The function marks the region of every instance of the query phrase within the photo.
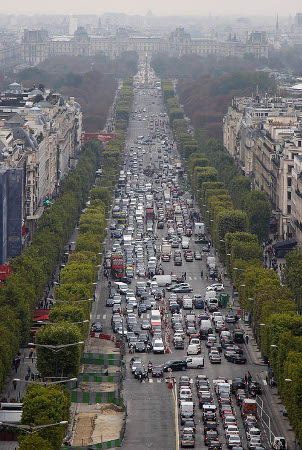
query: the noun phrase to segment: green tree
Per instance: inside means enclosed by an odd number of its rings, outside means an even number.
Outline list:
[[[37,345],[37,367],[42,376],[47,377],[76,377],[79,370],[81,356],[83,348],[82,344],[69,346],[58,351],[54,351],[48,348],[41,347],[41,345],[58,346],[72,344],[82,341],[82,336],[80,330],[76,325],[72,325],[67,322],[63,322],[57,325],[43,327],[37,331],[35,341]]]
[[[23,403],[21,423],[25,425],[35,426],[56,423],[63,421],[69,421],[69,411],[70,405],[69,392],[62,387],[51,385],[53,386],[43,387],[36,385],[32,385],[27,388]],[[44,428],[36,433],[36,437],[42,437],[45,442],[41,441],[44,446],[49,442],[51,446],[50,449],[59,450],[61,446],[65,433],[66,425],[56,425],[56,426]],[[25,439],[21,434],[21,443],[23,442],[28,443],[29,439]]]

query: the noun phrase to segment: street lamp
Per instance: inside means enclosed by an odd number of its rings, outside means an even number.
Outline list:
[[[79,303],[93,301],[95,300],[93,298],[89,298],[89,299],[78,300],[72,301],[74,300],[55,300],[56,303]]]
[[[293,379],[287,378],[283,380],[286,382],[292,382],[292,380]]]
[[[25,425],[13,424],[9,422],[0,422],[0,425],[2,425],[13,428],[20,429],[25,432],[32,434],[39,431],[41,429],[54,426],[60,425],[64,425],[68,424],[68,421],[59,421],[61,422],[51,423],[53,424],[35,425],[37,426]]]
[[[270,347],[273,348],[278,348],[278,346],[274,344],[271,344]]]
[[[241,269],[236,267],[233,267],[233,270],[245,271],[245,269]]]
[[[46,321],[37,321],[36,323],[44,325],[53,325],[55,326],[61,324],[59,323],[54,323]],[[83,321],[74,322],[70,323],[69,321],[69,324],[74,325],[86,323],[89,323],[89,320],[87,319]]]
[[[44,385],[45,386],[57,384],[69,382],[77,381],[77,378],[64,379],[55,381],[48,381],[50,382],[42,381],[28,380],[16,378],[14,378],[13,381],[20,382],[24,382],[30,384]]]
[[[54,353],[55,353],[55,355],[56,365],[55,363],[56,368],[55,373],[57,378],[58,360],[58,353],[62,350],[69,347],[73,346],[80,345],[84,344],[84,341],[80,341],[74,343],[57,345],[43,344],[29,343],[28,345],[32,347],[33,346],[44,348],[48,349]]]

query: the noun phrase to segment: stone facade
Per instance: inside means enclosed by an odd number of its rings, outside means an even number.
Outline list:
[[[65,102],[59,94],[53,95],[48,91],[44,92],[35,89],[31,91],[13,95],[9,92],[3,93],[0,97],[0,167],[21,168],[23,172],[23,218],[29,232],[33,231],[37,220],[42,214],[46,204],[46,200],[53,201],[58,194],[62,178],[68,174],[69,170],[75,166],[80,149],[80,140],[82,124],[82,114],[79,104],[72,98]],[[38,95],[42,95],[45,99],[35,104],[31,101]],[[13,101],[9,107],[10,96]],[[17,90],[15,82],[13,88]]]
[[[124,30],[119,31],[116,35],[108,36],[97,35],[93,36],[89,36],[85,29],[81,27],[76,30],[73,36],[61,36],[50,38],[45,30],[25,30],[21,45],[21,52],[23,61],[29,64],[34,65],[38,64],[47,58],[53,56],[65,55],[78,56],[92,56],[101,52],[113,59],[114,59],[126,51],[136,51],[140,57],[151,56],[155,53],[168,53],[169,55],[178,57],[187,54],[198,54],[202,56],[213,54],[223,57],[234,56],[242,57],[246,54],[252,54],[257,58],[268,57],[268,47],[265,32],[252,32],[245,42],[240,41],[235,37],[225,41],[221,40],[207,39],[192,39],[189,33],[186,33],[183,28],[178,28],[168,36],[156,37],[148,36],[130,35]]]
[[[255,189],[259,189],[266,192],[273,208],[273,213],[278,221],[278,232],[281,238],[285,239],[296,237],[300,246],[302,243],[302,224],[301,209],[302,205],[300,195],[302,188],[300,184],[302,148],[302,101],[296,98],[270,98],[257,96],[253,98],[234,98],[224,119],[223,132],[224,145],[228,152],[235,159],[245,175],[249,176]]]

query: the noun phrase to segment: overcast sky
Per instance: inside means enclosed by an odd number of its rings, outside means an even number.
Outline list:
[[[117,0],[110,1],[94,0],[54,0],[50,1],[32,0],[16,0],[12,3],[3,0],[0,5],[0,13],[10,13],[14,14],[23,13],[32,13],[83,14],[88,13],[101,14],[105,12],[123,12],[131,14],[140,14],[145,15],[149,8],[155,15],[174,15],[181,14],[190,15],[190,14],[207,16],[210,12],[213,15],[232,15],[234,14],[243,16],[250,15],[274,15],[278,13],[284,16],[293,15],[297,12],[302,12],[302,0],[254,0],[250,1],[238,0],[212,0],[208,2],[201,0]]]

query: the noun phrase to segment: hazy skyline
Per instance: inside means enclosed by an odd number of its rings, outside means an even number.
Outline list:
[[[50,2],[41,2],[41,0],[28,0],[26,2],[19,0],[15,0],[13,8],[6,2],[2,2],[0,9],[0,13],[19,14],[96,14],[100,15],[106,12],[120,12],[130,14],[138,14],[145,15],[149,8],[154,15],[195,15],[206,16],[210,14],[214,15],[238,15],[242,16],[253,15],[273,15],[278,14],[282,16],[294,15],[298,12],[302,12],[302,4],[301,0],[289,0],[285,2],[282,0],[272,0],[265,2],[262,0],[254,0],[250,2],[244,2],[241,0],[213,0],[209,3],[201,3],[200,0],[187,0],[186,2],[171,0],[153,0],[149,2],[137,0],[126,0],[128,1],[116,0],[113,2],[100,2],[96,0],[91,0],[84,2],[76,2],[73,0],[54,0]]]

